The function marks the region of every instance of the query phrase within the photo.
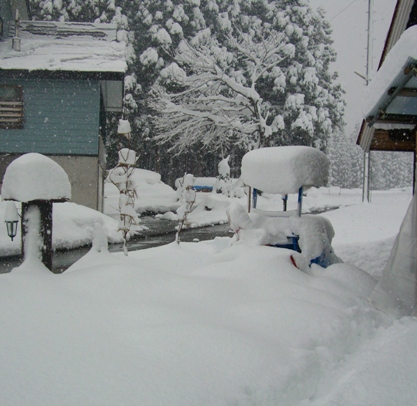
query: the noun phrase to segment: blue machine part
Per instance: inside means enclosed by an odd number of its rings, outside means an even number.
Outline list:
[[[321,255],[315,258],[310,261],[310,265],[314,263],[324,268],[327,268],[330,264],[330,262],[327,256],[324,252]]]
[[[193,188],[195,190],[199,192],[202,191],[210,192],[214,189],[213,188],[212,186],[198,186],[194,185]]]
[[[298,244],[299,236],[294,235],[292,236],[288,236],[287,239],[287,243],[282,243],[274,244],[270,245],[270,246],[278,248],[284,248],[293,250],[297,252],[301,252],[300,248]]]

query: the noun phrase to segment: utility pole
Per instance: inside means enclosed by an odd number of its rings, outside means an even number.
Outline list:
[[[367,52],[366,75],[366,82],[367,86],[369,85],[371,78],[370,78],[372,70],[372,46],[373,24],[373,0],[368,0],[368,24],[367,47]],[[364,164],[363,185],[362,202],[370,202],[370,151],[364,151]]]

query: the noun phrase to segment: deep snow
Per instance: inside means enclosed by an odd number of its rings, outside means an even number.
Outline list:
[[[27,153],[14,160],[7,168],[2,181],[2,198],[6,200],[13,200],[21,202],[27,202],[35,200],[69,200],[71,197],[71,185],[68,176],[62,167],[50,158],[38,153]],[[21,175],[25,172],[25,176]]]
[[[245,185],[247,185],[269,193],[284,194],[297,193],[300,187],[307,186],[323,186],[328,183],[329,161],[326,155],[322,152],[314,148],[305,146],[284,146],[282,147],[276,147],[262,148],[250,151],[243,156],[241,168],[241,177]]]
[[[417,394],[416,319],[408,316],[398,321],[376,309],[366,300],[380,275],[411,197],[410,189],[374,192],[370,204],[360,204],[360,192],[324,188],[310,190],[305,199],[305,209],[339,205],[344,207],[323,214],[332,222],[336,233],[333,242],[337,254],[351,264],[337,264],[325,269],[315,266],[310,269],[301,254],[293,253],[298,269],[290,261],[291,251],[256,245],[228,238],[218,238],[210,242],[171,244],[162,247],[129,253],[129,257],[93,250],[62,275],[53,275],[34,260],[0,277],[1,333],[0,338],[0,405],[115,405],[230,405],[412,405]],[[258,203],[266,210],[281,204],[279,196],[263,195]],[[220,196],[198,194],[201,199],[220,199]],[[195,217],[217,212],[200,210]],[[214,206],[226,205],[223,200],[216,200]],[[90,222],[94,226],[92,211]]]

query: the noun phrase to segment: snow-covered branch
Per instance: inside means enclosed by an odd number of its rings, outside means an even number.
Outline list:
[[[267,125],[268,113],[264,108],[262,98],[256,89],[257,82],[262,75],[281,62],[290,51],[281,34],[271,34],[257,43],[247,34],[239,33],[239,38],[228,37],[228,49],[219,45],[217,40],[207,35],[192,44],[182,39],[175,58],[175,63],[165,69],[167,74],[162,76],[166,79],[170,75],[177,75],[172,79],[184,86],[180,92],[167,92],[166,83],[161,83],[155,92],[156,97],[150,104],[155,113],[153,117],[155,128],[157,132],[156,141],[173,143],[174,149],[179,150],[200,141],[205,144],[230,130],[234,135],[239,137],[244,145],[261,146],[273,130]],[[231,67],[230,50],[234,51],[240,59],[247,60],[243,63],[248,72],[249,82],[239,81],[229,73],[235,72]]]

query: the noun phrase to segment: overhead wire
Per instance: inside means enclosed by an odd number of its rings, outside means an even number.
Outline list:
[[[353,0],[351,3],[342,10],[335,15],[327,21],[329,21],[329,22],[333,20],[335,18],[341,14],[346,10],[354,3],[358,0]]]

